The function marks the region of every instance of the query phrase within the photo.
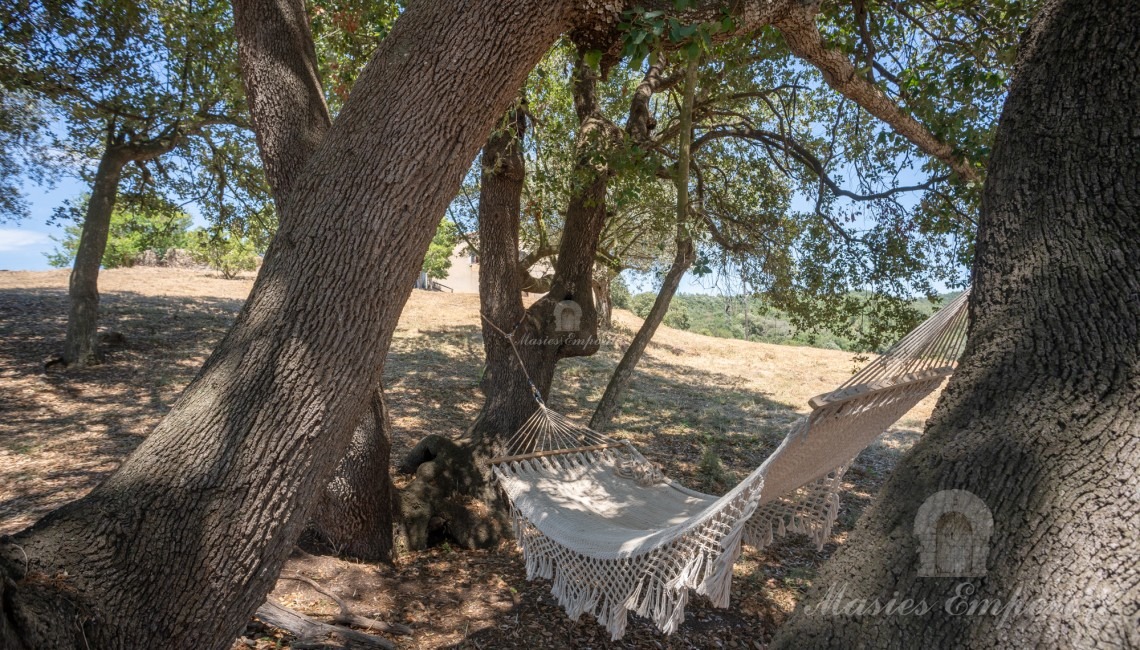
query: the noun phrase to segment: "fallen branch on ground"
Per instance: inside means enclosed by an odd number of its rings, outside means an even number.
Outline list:
[[[395,650],[395,644],[383,638],[341,626],[328,624],[267,601],[256,610],[256,617],[267,624],[285,631],[296,637],[297,641],[291,643],[291,647],[311,649],[354,648],[381,648],[385,650]]]
[[[295,573],[289,573],[278,576],[282,579],[304,582],[318,592],[333,600],[340,609],[340,613],[334,618],[334,623],[402,635],[409,635],[413,632],[409,627],[396,623],[389,623],[361,616],[353,612],[343,599],[325,589],[315,581],[305,576]]]

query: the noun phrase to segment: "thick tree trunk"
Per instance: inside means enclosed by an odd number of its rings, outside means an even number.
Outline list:
[[[310,523],[317,534],[340,555],[374,561],[390,561],[393,555],[393,516],[399,499],[390,478],[390,421],[383,392],[379,390],[373,394],[368,412],[354,431],[348,451],[338,464],[333,479],[320,494]]]
[[[239,0],[234,3],[235,21],[243,79],[259,149],[276,204],[281,207],[332,123],[323,95],[312,37],[304,4],[297,0]],[[310,527],[321,542],[339,553],[365,560],[390,561],[393,549],[393,500],[395,492],[390,473],[390,425],[381,384],[362,420],[355,428],[349,449],[321,497]]]
[[[693,263],[696,256],[690,229],[690,194],[689,189],[692,148],[692,118],[699,62],[695,58],[687,66],[680,118],[678,159],[674,175],[674,184],[677,196],[676,219],[675,256],[661,288],[649,313],[617,366],[591,419],[590,427],[597,431],[605,431],[620,408],[622,396],[640,359],[663,319],[685,273]],[[649,78],[654,79],[658,77],[651,68]],[[648,102],[647,95],[639,93]]]
[[[110,223],[117,195],[122,169],[129,160],[121,148],[113,144],[108,144],[97,168],[84,220],[77,252],[69,282],[70,309],[63,355],[65,363],[73,367],[83,367],[99,363],[101,359],[98,348],[98,277],[102,258],[109,236]]]
[[[1111,648],[1140,646],[1140,328],[1140,149],[1135,109],[1140,103],[1140,5],[1109,0],[1063,0],[1044,7],[1024,40],[1019,67],[1002,117],[986,186],[977,245],[970,339],[961,366],[944,393],[922,439],[904,459],[836,558],[829,563],[790,622],[780,631],[774,647],[1056,647]],[[984,578],[921,577],[917,514],[928,496],[949,489],[970,491],[992,512],[992,535],[979,538],[986,553]],[[895,612],[869,613],[872,600],[884,604],[895,598]],[[912,599],[911,611],[899,614],[897,602]],[[979,532],[978,519],[969,519],[971,536]],[[963,520],[945,517],[946,531]],[[913,613],[920,603],[930,611]]]
[[[600,235],[605,222],[608,169],[598,161],[621,135],[601,114],[595,93],[598,74],[580,61],[575,67],[574,94],[580,125],[575,178],[579,180],[572,190],[550,292],[528,309],[523,308],[517,271],[520,200],[525,171],[521,152],[522,114],[506,120],[515,127],[504,129],[489,140],[484,152],[480,205],[480,304],[485,318],[483,331],[487,362],[482,384],[486,398],[480,415],[461,441],[431,435],[420,442],[401,465],[406,472],[416,472],[416,479],[401,495],[403,522],[413,549],[427,543],[429,531],[443,527],[460,545],[475,547],[493,544],[509,532],[506,506],[493,486],[486,461],[501,452],[503,443],[535,411],[534,389],[547,398],[556,365],[561,358],[590,355],[598,350],[597,317],[591,295],[592,272]],[[575,330],[563,331],[555,320],[556,306],[567,299],[576,303],[580,317]],[[519,357],[499,330],[513,336]]]
[[[235,30],[244,88],[262,161],[279,208],[331,126],[331,119],[324,97],[315,50],[304,2],[297,0],[233,0]]]
[[[399,315],[419,270],[407,261],[422,259],[440,218],[477,150],[533,66],[564,29],[565,7],[519,0],[476,0],[457,12],[450,4],[412,3],[361,76],[345,108],[286,201],[282,223],[248,301],[235,324],[169,414],[117,471],[86,497],[56,511],[0,546],[4,579],[3,634],[36,648],[216,648],[225,647],[263,600],[309,516],[310,508],[349,446],[352,428],[364,415]]]
[[[463,440],[457,441],[434,435],[423,439],[401,464],[405,472],[416,472],[416,479],[401,494],[402,522],[408,546],[417,549],[427,546],[431,533],[446,533],[466,548],[490,545],[506,534],[508,525],[483,461],[493,456],[494,438],[481,434],[498,417],[510,418],[506,404],[490,408],[486,404],[478,420]],[[481,161],[479,212],[480,269],[479,284],[482,317],[508,331],[523,319],[522,288],[517,270],[521,197],[525,180],[523,145],[527,123],[525,112],[516,106],[507,112],[484,146]],[[499,371],[513,358],[509,344],[484,321],[483,328],[487,364],[482,384],[489,401],[498,383],[515,384],[522,381],[520,372],[503,374]],[[485,504],[492,504],[489,515]]]

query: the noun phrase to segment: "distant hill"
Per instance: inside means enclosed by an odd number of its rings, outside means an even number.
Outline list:
[[[729,297],[700,294],[678,294],[673,300],[664,322],[670,327],[708,336],[787,345],[803,345],[827,349],[857,352],[867,351],[856,341],[827,330],[813,332],[797,330],[783,311],[764,307],[758,298]],[[642,293],[630,297],[628,307],[634,313],[644,319],[656,297],[655,293]],[[933,312],[933,304],[923,297],[912,304],[921,314],[928,315]],[[939,305],[944,304],[958,296],[961,292],[950,292],[940,296]]]

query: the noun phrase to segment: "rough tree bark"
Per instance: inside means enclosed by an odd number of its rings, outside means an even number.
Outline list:
[[[110,141],[105,149],[95,174],[74,263],[69,280],[70,309],[63,354],[64,362],[70,367],[83,367],[101,362],[98,346],[98,278],[101,262],[109,236],[110,223],[115,204],[122,171],[130,159],[122,147]]]
[[[495,503],[497,496],[479,460],[491,457],[486,447],[493,442],[481,436],[478,421],[463,440],[455,441],[439,436],[430,436],[421,441],[403,462],[404,471],[416,473],[416,479],[403,491],[401,502],[403,528],[410,548],[424,548],[430,535],[444,529],[464,546],[476,547],[492,543],[506,533],[506,518],[487,515],[486,503]],[[527,124],[526,112],[516,105],[509,110],[489,137],[482,150],[478,213],[480,252],[479,290],[482,315],[495,322],[520,321],[524,312],[521,301],[522,279],[518,269],[518,233],[521,198],[525,177],[523,145]],[[488,328],[484,326],[484,345],[490,361],[494,351],[507,344],[487,334]],[[483,385],[485,390],[492,381],[489,362]],[[501,510],[493,506],[492,514]]]
[[[694,59],[688,63],[685,76],[685,86],[679,118],[680,125],[677,164],[672,176],[677,195],[676,217],[675,255],[652,307],[612,375],[591,419],[590,427],[597,431],[605,431],[620,408],[622,396],[645,350],[664,318],[684,274],[695,261],[696,255],[690,228],[690,170],[692,150],[692,128],[693,106],[697,82],[698,61]]]
[[[536,408],[527,374],[544,399],[548,397],[556,363],[563,358],[592,355],[598,349],[597,316],[591,294],[593,264],[606,215],[607,168],[603,158],[620,136],[619,130],[602,115],[596,96],[597,73],[579,59],[574,70],[573,91],[579,123],[575,184],[570,197],[565,224],[549,292],[529,308],[523,308],[518,273],[518,234],[521,195],[525,171],[521,147],[526,117],[519,111],[508,116],[507,127],[492,135],[484,149],[479,210],[481,251],[480,300],[484,316],[483,331],[486,363],[482,385],[486,399],[478,418],[460,441],[432,435],[421,441],[402,463],[403,470],[416,473],[416,480],[401,493],[402,520],[412,548],[427,544],[429,531],[446,526],[446,532],[466,548],[491,545],[509,533],[507,511],[491,481],[486,461],[502,452],[502,442],[522,425]],[[554,316],[555,305],[564,300],[574,300],[581,310],[580,327],[575,332],[558,331]],[[508,341],[495,328],[514,336],[525,374]]]
[[[298,0],[238,0],[234,2],[235,27],[243,81],[259,150],[276,205],[282,208],[294,184],[330,128],[331,118],[324,98],[312,36],[304,4]],[[382,384],[378,387],[361,422],[355,427],[349,449],[315,507],[310,527],[322,543],[340,554],[372,561],[390,561],[393,553],[393,505],[396,494],[390,475],[390,425]]]
[[[298,0],[234,0],[233,5],[235,29],[242,80],[263,165],[279,210],[333,122],[324,97],[314,44],[304,3]]]
[[[603,268],[598,270],[595,275],[592,286],[595,307],[599,328],[610,329],[613,325],[612,321],[613,303],[611,287],[613,278],[608,269]]]
[[[1059,0],[1043,8],[1024,39],[1017,71],[1000,123],[984,196],[974,273],[969,343],[960,367],[942,397],[922,439],[904,459],[838,555],[827,566],[792,619],[780,631],[773,647],[1060,647],[1111,648],[1140,646],[1140,375],[1140,145],[1135,107],[1140,104],[1140,5],[1109,0]],[[984,578],[919,578],[919,548],[913,529],[918,508],[931,494],[948,489],[968,490],[992,510],[993,526]],[[859,602],[887,604],[894,597],[896,613],[854,615]],[[932,608],[922,615],[898,613],[897,603],[907,598]]]
[[[362,74],[349,101],[285,203],[284,218],[247,303],[232,328],[166,418],[112,476],[84,498],[54,512],[0,546],[3,594],[0,638],[18,640],[9,646],[44,648],[224,648],[265,597],[309,515],[318,492],[328,483],[377,384],[382,360],[418,270],[406,260],[423,258],[439,219],[497,116],[505,110],[528,72],[564,29],[567,12],[562,5],[520,0],[476,0],[457,12],[449,4],[412,3]]]
[[[369,407],[359,424],[355,426],[348,450],[337,466],[333,479],[320,494],[309,524],[322,542],[341,555],[365,560],[391,562],[394,554],[395,515],[398,511],[399,495],[391,480],[391,424],[383,388],[381,384],[370,398]]]

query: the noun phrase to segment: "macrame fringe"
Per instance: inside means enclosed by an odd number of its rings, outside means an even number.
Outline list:
[[[577,621],[584,612],[593,615],[617,641],[626,633],[629,612],[651,620],[665,635],[675,632],[683,622],[690,590],[707,597],[714,606],[724,608],[730,605],[733,568],[741,553],[743,544],[763,549],[777,534],[806,533],[820,546],[827,540],[838,511],[838,488],[844,467],[781,501],[757,508],[763,483],[742,491],[733,503],[671,541],[624,558],[609,559],[595,558],[567,547],[544,535],[524,514],[512,508],[513,528],[525,560],[527,578],[551,580],[551,592],[571,620]],[[501,480],[518,471],[558,471],[618,460],[615,453],[603,451],[533,459],[496,467]]]

